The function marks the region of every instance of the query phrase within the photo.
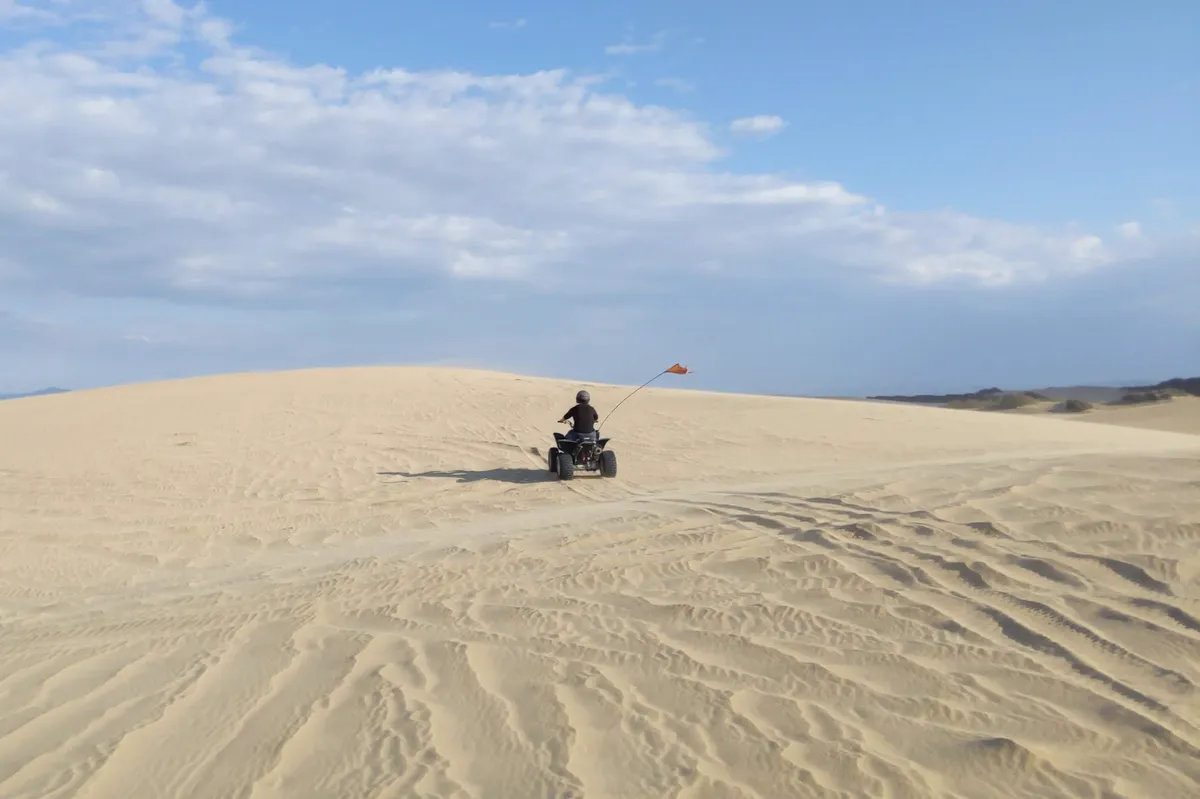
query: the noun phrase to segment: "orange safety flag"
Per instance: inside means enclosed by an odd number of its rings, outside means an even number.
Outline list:
[[[682,375],[689,374],[690,370],[686,367],[676,363],[637,388],[621,400],[605,418],[600,426],[602,427],[604,422],[627,400],[643,388],[656,380],[664,374],[673,374]]]

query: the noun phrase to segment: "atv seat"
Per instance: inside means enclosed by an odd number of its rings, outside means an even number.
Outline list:
[[[580,440],[568,443],[573,443],[596,442],[598,434],[595,432],[580,434]],[[559,432],[554,432],[553,435],[556,441],[563,441],[567,434]]]
[[[582,434],[581,441],[566,440],[566,434],[558,432],[553,433],[555,441],[559,448],[565,451],[571,451],[577,444],[590,443],[595,445],[602,449],[607,446],[610,438],[597,438],[597,433]]]

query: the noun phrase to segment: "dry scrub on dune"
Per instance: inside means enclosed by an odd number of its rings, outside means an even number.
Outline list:
[[[972,410],[999,411],[1014,410],[1043,402],[1049,399],[1036,393],[1024,392],[1005,392],[1001,393],[959,400],[952,400],[946,404],[946,408],[958,410]]]
[[[1173,399],[1177,396],[1184,396],[1184,392],[1167,390],[1149,390],[1143,391],[1128,392],[1112,404],[1117,405],[1133,405],[1169,401]]]
[[[1077,399],[1067,399],[1054,407],[1053,410],[1058,413],[1084,413],[1093,409],[1092,403]]]

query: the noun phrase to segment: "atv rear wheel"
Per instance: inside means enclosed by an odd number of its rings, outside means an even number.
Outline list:
[[[602,477],[607,478],[615,477],[617,473],[617,461],[615,452],[606,450],[600,453],[600,472]]]
[[[575,465],[570,454],[560,452],[556,460],[556,468],[557,474],[560,480],[569,480],[573,478],[575,470]]]
[[[559,457],[559,452],[558,448],[553,447],[549,449],[548,458],[548,468],[550,472],[557,472],[557,464]]]

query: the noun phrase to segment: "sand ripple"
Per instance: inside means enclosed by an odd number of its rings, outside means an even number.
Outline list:
[[[529,422],[473,431],[460,412],[379,404],[381,374],[367,370],[332,387],[327,376],[241,377],[241,395],[256,385],[293,398],[297,379],[317,387],[282,418],[226,401],[224,415],[207,410],[232,379],[120,390],[127,404],[148,393],[193,392],[193,406],[121,423],[111,395],[57,397],[0,411],[0,428],[43,449],[0,457],[0,796],[25,797],[841,797],[1190,797],[1200,780],[1200,446],[1168,433],[850,403],[810,403],[806,420],[786,423],[781,400],[653,394],[630,424],[621,480],[564,485],[541,478],[535,418],[564,395],[564,386],[531,380],[509,388],[512,405],[541,402]],[[680,404],[705,412],[726,443],[709,448],[681,444],[668,423]],[[448,405],[465,382],[494,400],[498,378],[466,373],[420,373],[422,391]],[[69,408],[77,413],[61,433],[27,432],[31,417]],[[86,410],[92,445],[114,449],[67,460],[68,438],[78,445]],[[786,454],[759,455],[759,447],[782,435],[793,441]],[[895,433],[858,417],[897,414]],[[875,456],[859,428],[870,423],[880,441]],[[841,434],[849,443],[842,454],[822,448]]]

